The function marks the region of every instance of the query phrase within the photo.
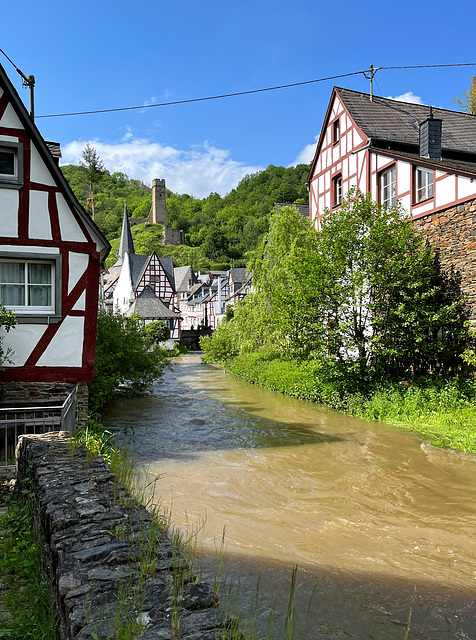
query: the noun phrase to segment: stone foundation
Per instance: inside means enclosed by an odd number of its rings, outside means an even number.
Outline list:
[[[438,250],[442,270],[449,272],[453,269],[461,278],[461,288],[468,301],[470,308],[470,319],[473,325],[476,324],[476,199],[463,203],[442,211],[434,213],[414,221],[417,228],[421,229],[432,246]]]
[[[61,623],[61,640],[90,640],[95,633],[100,640],[117,639],[121,625],[134,623],[138,626],[136,637],[142,640],[208,640],[231,638],[230,620],[217,609],[213,590],[210,585],[195,580],[181,555],[164,532],[154,522],[149,512],[137,504],[129,493],[117,483],[108,465],[100,458],[90,459],[84,447],[80,446],[72,453],[68,438],[62,433],[37,436],[22,436],[17,451],[18,477],[19,488],[31,490],[33,496],[35,520],[41,534],[44,567]]]

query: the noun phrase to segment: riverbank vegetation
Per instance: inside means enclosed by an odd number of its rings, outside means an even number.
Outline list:
[[[382,421],[420,431],[435,444],[476,452],[476,386],[472,378],[462,371],[463,359],[471,360],[467,305],[461,293],[457,274],[442,273],[437,257],[400,207],[384,209],[362,194],[352,193],[339,209],[326,214],[319,233],[292,208],[283,208],[271,218],[270,229],[252,261],[254,293],[237,306],[233,317],[220,325],[212,337],[202,339],[205,361],[222,363],[232,374],[264,387],[300,398],[323,403],[354,416]]]
[[[166,358],[167,353],[155,343],[156,335],[149,335],[138,318],[133,317],[125,323],[122,316],[108,311],[99,311],[98,318],[93,382],[89,383],[89,410],[95,412],[113,397],[116,390],[121,386],[126,391],[132,393],[142,392],[149,387],[152,382],[160,378],[163,374],[164,369],[167,365]]]
[[[0,637],[12,640],[55,640],[59,637],[56,618],[51,606],[48,585],[41,572],[41,546],[38,533],[34,527],[32,515],[32,497],[27,494],[17,495],[14,500],[10,497],[0,500],[0,504],[7,505],[7,510],[0,518]]]

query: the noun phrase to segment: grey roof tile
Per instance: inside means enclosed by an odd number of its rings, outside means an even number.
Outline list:
[[[372,103],[368,94],[337,87],[336,90],[355,122],[368,137],[393,142],[419,145],[419,123],[425,120],[429,114],[429,106],[397,101],[389,98],[374,96]],[[433,108],[434,117],[442,120],[442,150],[468,153],[476,155],[476,115],[437,108]]]

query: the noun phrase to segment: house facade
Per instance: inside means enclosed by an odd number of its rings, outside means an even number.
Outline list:
[[[180,339],[180,315],[174,304],[175,300],[175,288],[173,263],[171,258],[159,258],[154,251],[150,256],[139,255],[135,253],[133,241],[126,206],[125,209],[117,262],[108,271],[104,280],[104,301],[126,317],[132,305],[136,303],[139,297],[146,287],[148,292],[153,292],[160,304],[156,304],[156,309],[162,309],[162,314],[155,317],[144,316],[146,323],[155,320],[166,320],[170,327],[172,339]],[[151,308],[150,296],[147,295],[147,309]],[[144,300],[140,301],[137,307],[138,313]],[[172,313],[164,313],[164,307]]]
[[[18,325],[3,337],[3,350],[10,349],[10,360],[1,376],[4,382],[25,385],[24,396],[37,397],[39,385],[74,385],[91,381],[93,373],[100,272],[110,248],[109,243],[75,198],[62,174],[52,152],[59,147],[44,141],[5,72],[0,65],[0,297],[3,305],[15,313]]]
[[[339,207],[352,187],[371,195],[372,199],[384,206],[394,206],[398,200],[418,227],[422,229],[439,253],[443,267],[457,269],[461,275],[463,292],[467,295],[472,309],[472,318],[476,320],[475,265],[476,207],[476,116],[469,114],[392,100],[341,88],[334,88],[311,166],[308,182],[310,197],[310,218],[318,230],[326,213]]]

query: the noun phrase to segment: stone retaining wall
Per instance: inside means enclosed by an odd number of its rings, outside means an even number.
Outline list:
[[[127,491],[115,481],[114,475],[102,458],[89,459],[86,449],[81,445],[73,451],[66,433],[50,434],[22,437],[17,449],[18,481],[20,489],[32,491],[35,518],[42,538],[44,568],[61,622],[61,640],[91,640],[94,632],[100,640],[116,638],[121,627],[135,625],[140,640],[214,640],[231,637],[230,620],[217,608],[213,590],[208,584],[197,582],[191,574],[181,554],[146,509],[138,505]]]
[[[471,311],[471,317],[472,325],[476,324],[476,200],[473,199],[463,204],[457,205],[448,209],[434,213],[416,220],[415,225],[422,230],[433,247],[438,250],[441,265],[444,270],[449,272],[453,269],[461,278],[461,288],[463,293],[467,298]]]

